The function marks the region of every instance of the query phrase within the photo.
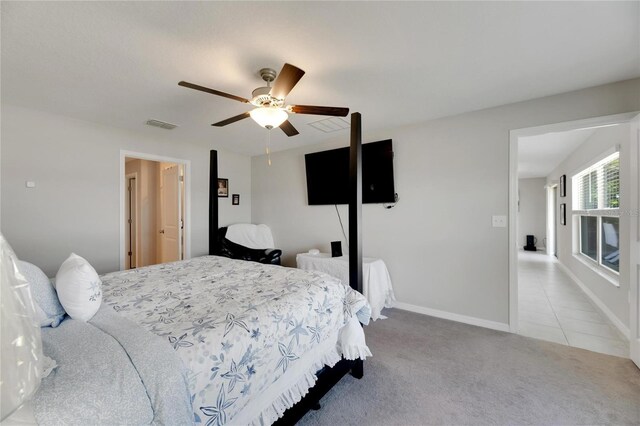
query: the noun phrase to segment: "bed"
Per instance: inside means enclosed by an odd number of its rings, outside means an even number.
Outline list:
[[[180,357],[187,369],[190,394],[196,423],[216,424],[271,424],[303,397],[316,381],[315,373],[326,366],[333,366],[342,359],[362,359],[369,355],[359,323],[368,323],[371,312],[368,304],[362,295],[326,274],[211,256],[205,256],[189,260],[103,275],[103,301],[121,315],[151,332],[166,339]]]
[[[32,402],[12,421],[41,424],[201,424],[212,425],[239,424],[262,425],[291,423],[305,413],[298,403],[305,397],[319,400],[318,385],[324,393],[342,376],[335,373],[318,379],[317,372],[337,370],[344,374],[350,360],[363,359],[371,355],[365,343],[361,323],[367,323],[371,314],[370,306],[361,294],[326,274],[211,256],[102,275],[102,306],[88,323],[66,317],[59,326],[42,328],[43,353],[57,362],[54,372],[44,379]]]

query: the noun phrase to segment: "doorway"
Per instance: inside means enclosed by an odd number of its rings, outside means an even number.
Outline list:
[[[546,230],[546,235],[544,245],[545,246],[547,255],[557,257],[557,223],[558,213],[557,209],[558,201],[558,186],[554,183],[546,185],[547,192],[546,209],[547,210],[546,221],[547,225]]]
[[[189,165],[186,161],[137,153],[121,152],[121,177],[121,269],[130,269],[187,259],[189,255],[189,182],[188,177]]]
[[[604,216],[618,214],[607,206],[604,214],[601,205],[582,207],[584,195],[594,195],[590,202],[600,202],[613,193],[608,166],[615,151],[619,154],[621,167],[619,184],[628,189],[620,193],[620,213],[624,204],[633,210],[637,203],[630,195],[637,191],[637,182],[627,176],[637,166],[638,155],[630,155],[630,122],[637,113],[631,113],[510,131],[510,260],[510,331],[532,337],[585,349],[629,358],[631,330],[637,322],[632,304],[626,297],[629,290],[638,294],[630,275],[632,260],[613,266],[605,262],[613,240],[617,248],[620,241],[620,260],[625,258],[624,251],[629,252],[630,241],[623,241],[631,220],[622,213],[614,218]],[[519,219],[523,205],[522,178],[536,179],[544,177],[544,187],[536,183],[533,187],[544,205],[540,210],[547,224],[541,232],[545,235],[542,246],[530,251],[523,250],[522,235],[530,233]],[[557,149],[561,142],[574,145],[553,156],[552,173],[548,172],[538,175],[522,176],[522,172],[531,172],[530,164],[523,162],[521,154],[532,147],[537,150],[538,160],[544,157],[540,151]],[[592,168],[600,168],[607,179],[589,187],[585,186]],[[610,145],[606,147],[597,141],[599,136]],[[532,142],[531,147],[522,146],[527,139]],[[560,187],[560,181],[565,181],[564,194]],[[613,129],[618,129],[616,137],[611,138]],[[588,245],[595,254],[584,251]],[[595,220],[598,214],[604,218]]]

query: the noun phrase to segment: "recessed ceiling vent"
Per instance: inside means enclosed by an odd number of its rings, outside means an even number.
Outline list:
[[[162,128],[167,130],[171,130],[177,128],[175,127],[179,127],[177,125],[161,121],[159,120],[151,119],[146,122],[147,125]]]
[[[350,123],[346,120],[340,117],[332,117],[328,118],[309,123],[308,124],[316,129],[326,133],[329,133],[350,128]]]

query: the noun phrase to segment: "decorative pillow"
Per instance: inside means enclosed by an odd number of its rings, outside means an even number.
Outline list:
[[[35,318],[33,300],[28,283],[18,268],[17,257],[0,231],[0,331],[1,335],[0,344],[0,372],[1,376],[0,385],[0,418],[4,418],[31,399],[41,383],[41,374],[42,343],[40,328]],[[18,424],[19,420],[13,422],[10,418],[9,422]]]
[[[30,263],[23,261],[18,261],[18,268],[20,272],[29,283],[32,296],[35,302],[36,319],[41,327],[57,327],[63,319],[65,314],[65,310],[60,303],[55,289],[50,281],[40,268]]]
[[[59,300],[69,316],[74,319],[86,322],[93,317],[100,307],[102,299],[101,282],[96,270],[83,258],[73,253],[64,261],[56,275],[55,285]]]

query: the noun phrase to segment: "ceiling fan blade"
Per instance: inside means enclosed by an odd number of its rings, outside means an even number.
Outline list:
[[[228,125],[246,118],[250,117],[250,112],[246,112],[241,114],[227,119],[216,123],[212,124],[212,126],[221,127]]]
[[[286,120],[279,126],[287,136],[291,137],[299,134],[298,130],[287,120]]]
[[[249,103],[248,99],[230,94],[213,89],[191,83],[183,81],[181,81],[177,84],[180,86],[185,87],[204,92],[223,97],[238,101],[244,103]]]
[[[272,97],[279,99],[284,99],[290,92],[306,72],[292,65],[285,63],[282,69],[278,75],[274,83],[270,93]]]
[[[343,117],[347,116],[349,112],[349,108],[337,107],[316,106],[306,105],[292,105],[287,108],[290,112],[298,114],[318,115],[333,116],[338,116]]]

